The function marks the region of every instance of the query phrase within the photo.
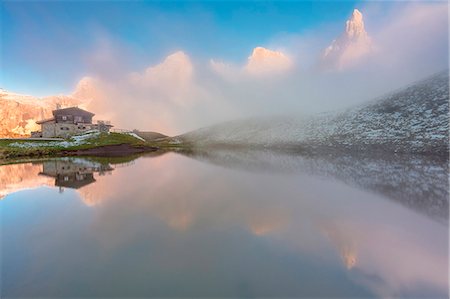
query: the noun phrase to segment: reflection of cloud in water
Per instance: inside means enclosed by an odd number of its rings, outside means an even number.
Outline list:
[[[312,216],[314,222],[326,241],[334,248],[342,264],[348,271],[347,275],[358,284],[363,285],[382,298],[407,298],[412,297],[424,290],[423,297],[431,298],[448,292],[448,275],[447,268],[448,262],[447,241],[445,237],[448,233],[447,227],[428,218],[422,217],[399,206],[389,206],[390,211],[381,216],[376,212],[380,210],[375,203],[370,203],[371,197],[367,202],[353,201],[353,209],[348,209],[344,207],[337,208],[332,214],[325,214],[320,218]],[[299,238],[298,233],[294,230],[277,238],[301,250],[305,238]]]
[[[248,224],[250,231],[254,234],[258,236],[262,236],[271,234],[281,230],[286,226],[289,221],[289,213],[284,209],[278,206],[268,206],[266,205],[257,210],[253,212],[251,207],[245,213],[244,217],[248,219]]]
[[[64,188],[75,189],[82,195],[86,205],[91,206],[97,204],[96,196],[91,196],[91,194],[85,190],[87,186],[96,182],[95,176],[101,176],[109,174],[115,169],[107,163],[103,164],[89,159],[79,158],[58,158],[25,163],[0,166],[0,182],[2,187],[0,190],[0,199],[9,194],[26,189],[31,189],[43,186],[55,187],[59,187],[60,192],[64,192]]]
[[[449,206],[448,199],[448,157],[417,155],[389,155],[377,153],[365,154],[337,153],[312,156],[305,156],[293,153],[246,149],[233,150],[217,148],[209,151],[195,151],[187,154],[193,158],[230,168],[235,168],[258,172],[270,172],[303,173],[338,179],[350,185],[377,193],[436,219],[448,221]]]
[[[367,286],[382,297],[388,298],[397,297],[401,294],[405,297],[411,296],[422,289],[431,288],[424,293],[434,290],[445,292],[448,288],[448,278],[447,267],[442,265],[448,265],[448,256],[446,250],[447,239],[437,240],[433,237],[426,236],[433,227],[425,221],[419,220],[407,229],[403,227],[397,228],[393,227],[394,220],[388,219],[389,225],[382,225],[364,220],[335,223],[331,231],[337,231],[341,228],[342,240],[334,240],[335,247],[341,246],[342,259],[345,259],[345,245],[352,246],[357,258],[349,273],[351,278],[361,284]],[[445,236],[446,227],[435,227],[441,234]],[[419,231],[412,234],[411,229]],[[348,243],[339,243],[344,241]]]
[[[91,246],[112,260],[121,258],[121,250],[147,240],[152,246],[141,250],[150,252],[145,258],[152,259],[152,266],[158,267],[159,257],[176,268],[179,264],[189,265],[190,261],[178,255],[178,248],[187,254],[209,259],[212,263],[224,246],[229,250],[224,257],[231,258],[230,254],[251,240],[257,240],[258,246],[269,246],[271,252],[285,256],[303,256],[310,260],[338,267],[355,283],[369,289],[378,296],[390,297],[415,293],[417,288],[427,287],[441,294],[447,291],[447,239],[447,228],[441,223],[375,195],[381,192],[371,185],[363,185],[371,178],[379,184],[400,174],[399,182],[413,189],[412,183],[422,178],[410,179],[400,173],[406,169],[419,176],[440,163],[431,161],[405,162],[401,160],[378,160],[367,158],[354,159],[354,165],[350,165],[350,158],[323,157],[315,159],[289,155],[242,153],[217,151],[216,156],[203,154],[200,158],[225,166],[256,170],[251,173],[213,166],[170,153],[154,159],[144,157],[128,167],[118,167],[109,175],[101,176],[94,172],[95,182],[76,189],[85,203],[96,203],[88,231],[79,235],[88,234]],[[335,177],[376,192],[372,193],[354,189],[334,181],[318,179],[296,173],[297,171]],[[241,242],[224,244],[220,241],[238,231]],[[441,182],[439,175],[424,180],[432,186]],[[212,235],[220,239],[218,243],[211,242]],[[276,175],[277,171],[287,172],[292,175]],[[354,177],[366,173],[362,180]],[[392,168],[390,175],[382,171]],[[35,173],[43,171],[41,166]],[[380,169],[377,176],[374,169]],[[371,163],[379,163],[368,168]]]

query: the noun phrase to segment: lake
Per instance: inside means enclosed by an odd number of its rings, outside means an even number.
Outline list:
[[[0,186],[2,270],[2,298],[29,297],[75,298],[82,297],[216,297],[363,298],[448,298],[448,160],[436,157],[416,156],[340,155],[304,156],[288,152],[216,149],[209,151],[185,153],[155,153],[138,157],[104,158],[64,158],[32,161],[0,166]]]

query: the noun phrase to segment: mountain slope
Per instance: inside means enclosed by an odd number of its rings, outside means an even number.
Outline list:
[[[41,119],[51,117],[52,111],[58,106],[63,107],[76,106],[81,104],[81,100],[71,96],[62,95],[56,96],[52,96],[41,98],[13,93],[0,89],[0,137],[14,137],[27,136],[32,132],[40,128],[35,122]]]
[[[198,130],[179,136],[179,139],[197,146],[241,146],[274,147],[291,148],[314,151],[335,149],[352,150],[378,150],[394,152],[429,153],[448,154],[449,106],[449,79],[448,72],[445,71],[398,91],[364,105],[338,113],[327,113],[307,118],[265,118],[230,122]]]
[[[299,155],[295,153],[267,150],[218,148],[214,150],[203,150],[202,148],[182,153],[195,159],[228,168],[254,172],[283,173],[289,174],[294,173],[299,173],[335,179],[357,188],[379,194],[439,221],[448,222],[449,204],[448,158],[434,155],[426,155],[396,154],[388,155],[369,152],[347,153],[341,153],[337,155]]]
[[[35,122],[42,119],[52,117],[52,112],[58,106],[62,108],[76,106],[86,109],[96,96],[95,80],[89,77],[84,77],[78,83],[73,93],[68,95],[59,95],[43,97],[42,98],[10,92],[0,88],[0,138],[5,137],[20,137],[29,136],[31,132],[41,128]]]

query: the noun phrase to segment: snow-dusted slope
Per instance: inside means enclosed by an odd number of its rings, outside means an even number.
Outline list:
[[[201,129],[177,137],[186,142],[201,146],[244,146],[293,148],[306,151],[313,150],[378,150],[394,152],[433,153],[444,154],[448,153],[449,106],[449,77],[447,71],[438,74],[362,106],[356,107],[343,112],[323,114],[308,118],[271,118],[236,121]]]

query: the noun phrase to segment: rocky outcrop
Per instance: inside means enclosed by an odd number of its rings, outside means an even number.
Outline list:
[[[323,52],[321,64],[324,69],[342,70],[356,65],[359,61],[370,53],[373,49],[372,41],[365,29],[362,13],[358,9],[354,9],[351,17],[347,20],[344,32],[327,47]]]
[[[36,97],[29,95],[19,94],[0,89],[0,138],[5,137],[24,137],[29,136],[31,132],[40,129],[40,126],[35,123],[38,120],[48,118],[52,116],[52,111],[58,107],[63,108],[75,106],[86,108],[94,96],[95,89],[91,78],[86,77],[79,82],[74,93],[70,95],[61,95],[42,97]]]

